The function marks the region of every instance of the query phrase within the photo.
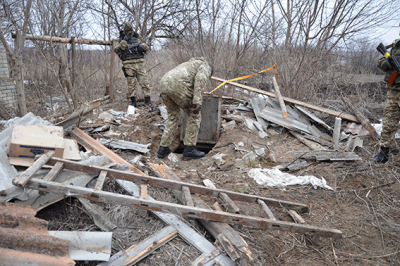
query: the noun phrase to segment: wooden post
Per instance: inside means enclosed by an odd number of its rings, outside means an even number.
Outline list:
[[[335,150],[339,150],[339,143],[340,137],[341,123],[342,119],[340,117],[336,117],[335,119],[335,123],[333,135],[332,142],[333,140],[334,148]]]
[[[276,93],[276,97],[278,98],[281,108],[284,120],[285,118],[286,120],[288,115],[287,113],[286,106],[285,106],[283,98],[280,92],[279,87],[276,81],[275,77],[271,78],[273,79],[274,86]]]
[[[111,53],[110,71],[110,79],[109,90],[109,94],[111,99],[115,99],[115,94],[114,77],[114,69],[115,55],[114,50],[115,46],[114,42],[112,42],[110,51]]]
[[[72,55],[72,86],[75,88],[76,66],[76,46],[75,37],[71,37],[71,41]]]

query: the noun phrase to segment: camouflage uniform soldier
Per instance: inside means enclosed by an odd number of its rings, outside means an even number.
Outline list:
[[[133,25],[129,22],[124,23],[124,29],[119,38],[116,42],[114,52],[119,56],[122,61],[124,74],[127,79],[128,89],[128,94],[131,99],[131,105],[137,107],[137,95],[136,91],[137,81],[141,87],[145,97],[145,103],[150,105],[156,106],[150,99],[150,91],[148,79],[144,62],[144,57],[145,53],[149,50],[149,47],[137,33],[133,31]]]
[[[380,146],[381,150],[379,154],[370,160],[379,163],[386,163],[388,160],[389,148],[394,139],[395,135],[397,131],[400,118],[400,74],[394,81],[392,86],[387,85],[388,89],[389,89],[386,97],[386,101],[384,109],[383,118],[382,122],[383,126],[381,135]],[[386,83],[389,79],[390,75],[392,74],[393,70],[387,59],[385,57],[378,59],[378,67],[386,72],[385,79]],[[391,56],[394,56],[400,62],[400,39],[397,40],[395,40],[394,44],[391,50]]]
[[[198,133],[201,121],[201,108],[204,90],[209,79],[212,73],[212,69],[203,57],[195,57],[186,62],[181,64],[170,71],[163,76],[160,82],[161,96],[166,106],[168,113],[168,120],[162,137],[158,154],[158,158],[163,158],[168,155],[171,151],[169,147],[172,143],[173,137],[181,117],[181,109],[188,115],[188,119],[184,141],[185,148],[183,153],[184,159],[196,159],[205,156],[204,152],[198,151],[195,147],[197,140]]]

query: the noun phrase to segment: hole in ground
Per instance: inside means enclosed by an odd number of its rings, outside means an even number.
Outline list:
[[[212,150],[215,145],[216,144],[209,144],[201,143],[197,143],[195,148],[206,153],[207,154]],[[180,145],[174,152],[174,153],[179,154],[183,154],[184,148],[184,144],[182,143],[180,143]]]

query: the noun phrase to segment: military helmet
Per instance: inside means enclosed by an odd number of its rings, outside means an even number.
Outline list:
[[[131,22],[126,22],[124,25],[124,32],[125,34],[129,32],[133,32],[133,26]]]

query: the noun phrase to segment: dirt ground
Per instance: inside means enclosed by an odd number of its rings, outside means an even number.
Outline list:
[[[333,239],[260,229],[237,225],[232,225],[248,244],[254,259],[251,265],[400,265],[400,183],[400,164],[398,160],[398,141],[394,145],[389,162],[384,165],[374,165],[367,160],[380,150],[375,140],[370,136],[361,137],[365,145],[355,152],[364,160],[351,162],[321,162],[309,161],[308,167],[288,173],[296,175],[313,175],[319,178],[323,177],[334,190],[315,189],[309,185],[280,188],[261,186],[248,176],[247,170],[240,170],[233,165],[244,156],[246,152],[233,150],[231,143],[243,142],[242,150],[250,151],[255,147],[263,147],[275,155],[277,161],[261,160],[259,166],[266,168],[294,161],[293,152],[310,150],[285,130],[273,137],[263,139],[239,122],[233,130],[221,131],[219,142],[204,158],[198,160],[184,161],[178,151],[179,162],[174,163],[167,159],[160,160],[155,157],[163,130],[153,124],[162,122],[163,118],[146,107],[139,107],[137,119],[120,126],[112,126],[114,131],[122,133],[119,138],[144,144],[151,143],[150,154],[142,156],[142,162],[160,163],[165,162],[181,178],[186,182],[202,185],[202,180],[207,178],[213,181],[218,188],[267,197],[303,203],[309,205],[309,212],[301,214],[307,224],[328,228],[342,230],[343,239]],[[113,254],[138,243],[165,226],[160,220],[148,213],[145,215],[134,208],[100,203],[118,227],[114,230],[112,248]],[[49,230],[78,230],[99,231],[78,200],[73,198],[66,199],[39,212],[36,216],[49,221]],[[137,264],[141,266],[154,265],[187,265],[200,255],[199,251],[184,242],[180,238],[176,238]],[[94,123],[102,122],[96,118],[100,112],[110,109],[126,111],[127,100],[121,99],[98,108],[90,120]],[[246,215],[266,217],[257,205],[245,204],[238,204]],[[156,198],[176,202],[170,192],[151,188],[149,194]],[[108,180],[104,190],[127,194],[114,180]],[[213,242],[214,240],[197,221],[186,219],[196,230]],[[284,221],[292,221],[289,215],[275,208],[271,208],[277,219]],[[224,164],[217,166],[211,157],[218,153],[225,153]],[[128,161],[139,154],[135,152],[123,152],[114,150]],[[77,262],[77,265],[96,265],[96,262]],[[146,166],[142,169],[152,175],[151,170]],[[173,145],[178,146],[177,138]],[[100,137],[101,133],[92,137]]]

